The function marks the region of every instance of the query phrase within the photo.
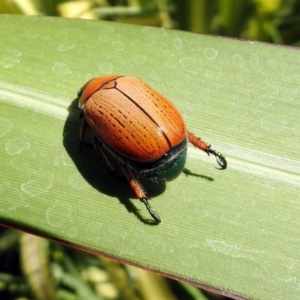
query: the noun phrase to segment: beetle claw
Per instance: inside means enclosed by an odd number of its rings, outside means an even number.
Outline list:
[[[145,197],[141,198],[140,197],[140,201],[144,203],[148,211],[153,218],[157,223],[160,223],[161,221],[160,217],[158,215],[155,211],[153,211],[149,203],[147,198]]]
[[[227,162],[224,156],[220,153],[213,149],[209,147],[207,151],[208,155],[211,154],[213,154],[216,158],[217,162],[222,169],[226,169],[227,167]]]

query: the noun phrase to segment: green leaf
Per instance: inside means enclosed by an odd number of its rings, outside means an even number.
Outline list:
[[[300,104],[300,52],[295,49],[247,41],[239,41],[168,30],[113,23],[40,17],[1,16],[0,59],[0,138],[1,142],[0,219],[1,224],[27,231],[89,251],[98,253],[172,277],[233,296],[255,299],[284,299],[298,296],[300,269],[299,250],[300,198],[299,194],[300,152]],[[161,224],[153,226],[144,205],[137,200],[124,178],[109,176],[91,148],[85,147],[81,156],[78,151],[78,144],[80,120],[76,99],[77,90],[91,77],[113,73],[138,76],[172,100],[183,113],[189,130],[211,143],[213,148],[224,154],[228,161],[228,170],[219,170],[214,159],[190,146],[186,167],[190,172],[163,186],[144,182],[144,187],[152,198],[151,205],[163,220]]]

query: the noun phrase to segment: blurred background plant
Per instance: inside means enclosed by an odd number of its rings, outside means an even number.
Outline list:
[[[208,299],[225,299],[224,297],[205,292],[195,287],[160,276],[154,273],[120,263],[107,258],[79,251],[48,240],[25,233],[21,233],[17,231],[0,227],[0,299],[10,300],[15,299],[24,300],[28,299],[45,300],[113,300],[117,299],[132,300],[170,300],[181,299],[190,300],[197,299],[201,300]]]
[[[195,287],[159,276],[153,273],[148,272],[101,257],[81,252],[50,241],[12,230],[0,228],[0,299],[39,299],[43,300],[62,299],[128,299],[132,300],[145,299],[153,300],[164,299],[223,299],[224,297],[204,292]],[[73,1],[61,0],[0,0],[0,13],[9,14],[43,15],[111,21],[184,30],[205,34],[218,35],[298,46],[300,42],[300,0],[84,0]]]
[[[300,41],[300,0],[294,0],[76,0],[72,1],[64,0],[0,0],[0,13],[34,15],[42,15],[101,20],[107,20],[127,23],[178,29],[200,33],[227,36],[275,43],[279,44],[298,45]]]

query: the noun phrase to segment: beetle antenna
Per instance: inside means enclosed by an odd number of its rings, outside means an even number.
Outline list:
[[[140,201],[144,203],[148,211],[153,218],[157,223],[160,223],[161,221],[160,217],[158,215],[155,211],[153,211],[149,203],[147,198],[145,197],[141,198],[140,197]]]
[[[217,162],[222,169],[226,169],[227,167],[227,162],[224,156],[220,153],[213,149],[209,147],[207,150],[208,155],[209,154],[213,154],[216,158]]]

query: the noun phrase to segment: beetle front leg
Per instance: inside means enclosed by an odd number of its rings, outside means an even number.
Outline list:
[[[161,220],[157,213],[154,211],[152,209],[149,203],[145,193],[141,187],[138,182],[134,177],[130,170],[128,169],[126,165],[122,165],[121,167],[123,172],[131,187],[140,201],[144,203],[148,211],[155,221],[159,223]]]
[[[84,139],[86,131],[86,129],[88,125],[86,121],[84,116],[83,111],[81,111],[80,118],[82,118],[81,125],[80,124],[80,129],[79,134],[80,132],[79,147],[79,152],[81,152],[82,147],[84,143]]]
[[[114,173],[115,171],[108,159],[103,151],[102,146],[102,142],[96,137],[94,137],[93,140],[94,150],[95,148],[96,153],[102,162],[105,167],[107,168],[110,173]]]
[[[218,163],[222,169],[226,169],[227,167],[227,162],[225,158],[222,154],[211,148],[211,145],[202,140],[196,136],[192,133],[188,131],[187,130],[187,134],[189,142],[199,149],[205,152],[209,155],[209,154],[213,154],[215,156]]]

